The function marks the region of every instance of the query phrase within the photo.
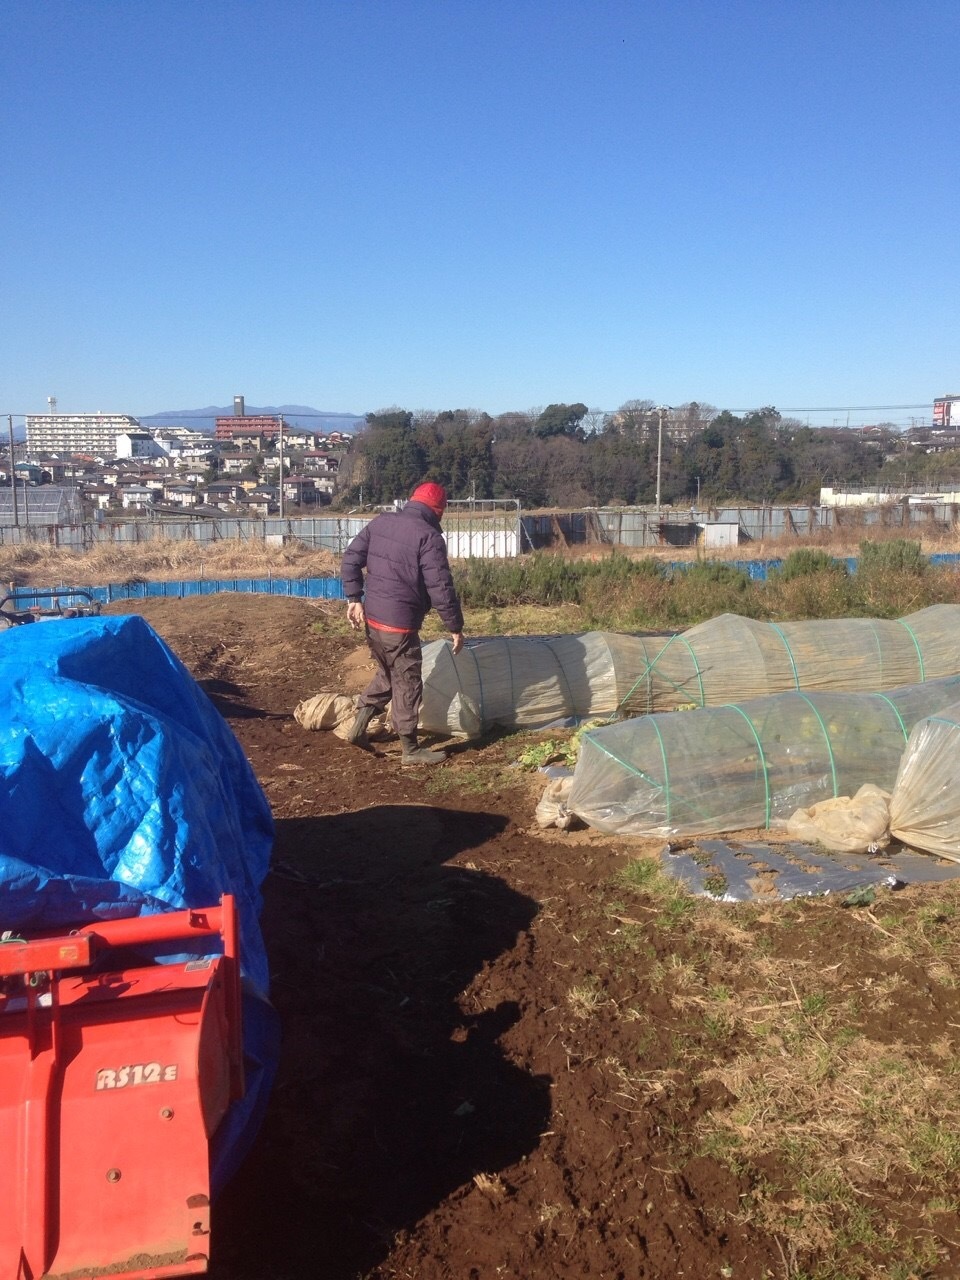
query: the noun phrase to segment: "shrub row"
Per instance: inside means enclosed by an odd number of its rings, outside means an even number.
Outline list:
[[[455,567],[454,574],[465,607],[495,609],[518,605],[553,606],[564,604],[579,606],[586,629],[656,630],[686,627],[728,611],[760,619],[793,619],[853,616],[898,617],[938,601],[960,602],[960,575],[954,570],[932,568],[915,541],[896,540],[883,543],[861,542],[856,573],[849,573],[846,564],[819,550],[804,548],[793,551],[765,582],[752,580],[742,569],[719,561],[697,561],[684,568],[668,568],[655,558],[633,558],[617,553],[598,561],[572,561],[544,552],[514,561],[469,560]]]

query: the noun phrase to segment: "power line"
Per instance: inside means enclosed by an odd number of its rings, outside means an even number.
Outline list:
[[[909,405],[849,406],[819,407],[784,407],[772,406],[782,413],[818,413],[904,411],[910,411],[930,408],[930,403],[926,402],[922,404]],[[751,412],[756,411],[756,406],[749,408],[732,409],[728,412],[738,413]]]
[[[912,412],[931,409],[931,403],[927,401],[919,404],[898,404],[855,406],[814,406],[792,407],[773,404],[768,406],[783,414],[813,413]],[[239,416],[232,414],[208,414],[186,413],[180,415],[167,413],[134,415],[139,422],[167,422],[171,425],[182,425],[191,421],[211,421],[217,418]],[[367,415],[316,411],[285,413],[284,417],[302,419],[363,419]],[[767,405],[754,405],[728,408],[717,411],[739,414],[756,412]],[[621,409],[593,409],[589,412],[609,415],[620,412]],[[37,416],[33,412],[13,411],[12,416],[18,418]],[[245,415],[255,417],[279,417],[276,413]],[[86,414],[57,416],[93,416]],[[490,417],[504,416],[494,414]]]

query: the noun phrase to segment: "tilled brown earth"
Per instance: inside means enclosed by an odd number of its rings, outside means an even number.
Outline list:
[[[837,1235],[789,1231],[803,1199],[780,1151],[738,1160],[702,1137],[712,1117],[731,1114],[738,1096],[718,1067],[735,1063],[749,1038],[743,1019],[719,1029],[696,993],[736,987],[740,970],[762,953],[768,963],[819,971],[837,991],[887,981],[882,923],[833,903],[773,904],[738,927],[719,903],[671,921],[649,892],[625,887],[621,874],[634,858],[657,851],[583,832],[542,834],[532,824],[536,785],[514,766],[518,744],[506,738],[459,749],[439,771],[401,770],[394,741],[364,753],[325,733],[306,733],[291,716],[297,702],[322,689],[343,689],[355,641],[338,633],[324,609],[302,601],[223,596],[191,601],[148,601],[136,606],[180,655],[238,734],[278,821],[272,871],[264,886],[263,926],[284,1037],[280,1067],[265,1124],[243,1167],[214,1210],[214,1274],[222,1280],[394,1280],[492,1280],[496,1277],[724,1277],[959,1276],[960,1256],[956,1203],[931,1207],[931,1193],[895,1163],[857,1182],[881,1234],[849,1240],[849,1266],[837,1265]],[[956,1080],[956,1039],[960,1016],[955,970],[935,977],[920,962],[904,965],[880,1002],[862,1001],[856,1033],[893,1046],[906,1037]],[[897,910],[923,911],[920,891]]]

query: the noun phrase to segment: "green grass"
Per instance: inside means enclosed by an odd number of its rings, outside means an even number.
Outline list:
[[[617,885],[651,897],[659,909],[658,923],[669,930],[683,925],[697,910],[696,900],[678,880],[664,873],[657,858],[637,858],[629,861],[620,871],[616,879]]]
[[[895,539],[861,544],[858,572],[848,575],[845,563],[818,548],[795,548],[768,581],[752,581],[744,571],[724,561],[700,560],[669,570],[661,559],[631,557],[617,552],[598,560],[570,560],[542,551],[510,561],[469,560],[455,565],[455,578],[474,634],[514,634],[550,630],[522,612],[544,608],[558,614],[553,630],[667,630],[684,628],[728,611],[763,621],[857,616],[898,617],[938,601],[960,601],[960,576],[955,571],[932,568],[916,541]]]
[[[495,782],[491,770],[482,767],[468,768],[452,768],[448,765],[437,769],[428,775],[424,787],[426,794],[434,796],[447,795],[453,792],[468,794],[482,794],[494,788]]]
[[[623,885],[635,890],[653,891],[662,886],[663,874],[658,861],[653,858],[640,858],[630,860],[619,873],[617,879]]]
[[[903,539],[894,539],[881,542],[866,540],[860,542],[857,575],[866,575],[883,571],[906,572],[920,577],[929,567],[929,562],[922,552],[920,542]]]
[[[834,573],[843,577],[847,577],[847,568],[845,563],[836,559],[824,550],[816,548],[799,548],[789,553],[779,569],[774,571],[775,575],[785,583],[798,578],[825,573]]]

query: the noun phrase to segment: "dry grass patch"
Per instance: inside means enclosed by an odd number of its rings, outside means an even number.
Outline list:
[[[567,1004],[576,1018],[584,1019],[592,1016],[607,1002],[605,997],[595,980],[590,979],[574,986],[567,993]]]
[[[542,606],[517,605],[494,609],[482,607],[464,607],[465,631],[468,636],[514,636],[575,633],[585,629],[581,609],[575,605]],[[422,631],[424,640],[447,638],[449,634],[434,611],[426,617]]]
[[[650,1071],[631,1069],[615,1056],[608,1056],[599,1065],[606,1079],[608,1090],[607,1100],[622,1110],[635,1111],[638,1116],[644,1115],[644,1104],[651,1099],[660,1098],[669,1093],[675,1082],[683,1076],[679,1069]]]
[[[608,918],[684,923],[669,932],[674,950],[659,954],[645,970],[646,990],[659,995],[688,1025],[674,1055],[686,1084],[718,1100],[687,1128],[678,1128],[676,1160],[698,1155],[721,1162],[747,1181],[738,1216],[777,1239],[790,1280],[864,1280],[929,1276],[945,1253],[941,1232],[954,1248],[960,1246],[955,1214],[960,1176],[960,1015],[932,1033],[924,1011],[954,1007],[960,971],[960,881],[881,893],[868,909],[848,909],[831,899],[729,907],[691,896],[660,870],[657,859],[634,859],[609,887],[618,899],[606,908]],[[606,1059],[612,1099],[624,1106],[642,1105],[660,1090],[614,1058]],[[610,949],[618,965],[629,939],[618,934]],[[645,930],[635,935],[639,956]],[[695,1019],[701,1032],[689,1036]]]
[[[809,1275],[863,1277],[893,1273],[877,1268],[880,1260],[904,1259],[904,1241],[893,1239],[891,1222],[870,1207],[877,1186],[909,1184],[933,1206],[952,1202],[960,1176],[960,1113],[955,1080],[906,1046],[880,1046],[859,1036],[840,1046],[810,1036],[792,1043],[788,1054],[777,1036],[728,1065],[705,1072],[704,1079],[718,1079],[737,1099],[729,1108],[715,1109],[697,1125],[701,1151],[738,1168],[777,1168],[779,1186],[760,1180],[742,1204],[742,1217],[785,1240],[794,1254],[817,1255],[821,1264]],[[912,1266],[920,1276],[938,1259],[933,1239],[911,1241]],[[843,1257],[843,1270],[834,1270],[830,1259]]]
[[[795,1256],[818,1256],[821,1261],[813,1271],[791,1270],[788,1275],[818,1277],[892,1275],[896,1259],[909,1262],[903,1276],[925,1274],[938,1258],[932,1239],[912,1241],[909,1259],[890,1222],[870,1207],[877,1187],[908,1186],[929,1204],[951,1203],[960,1180],[960,1097],[955,1036],[944,1035],[931,1043],[905,1035],[893,1043],[872,1038],[867,1029],[877,1014],[894,1007],[912,985],[902,973],[864,982],[855,973],[824,966],[814,953],[809,961],[768,956],[754,965],[746,955],[724,987],[724,999],[712,1013],[737,1029],[738,1052],[728,1061],[704,1068],[699,1080],[719,1082],[734,1100],[700,1118],[693,1136],[701,1151],[737,1169],[778,1169],[776,1186],[761,1178],[743,1204],[743,1217],[775,1234]],[[937,905],[889,912],[875,954],[922,968],[925,983],[954,987],[960,966],[960,942],[943,931],[959,888],[952,883],[937,891]],[[835,926],[855,929],[870,921],[870,913],[834,917]]]
[[[327,577],[337,572],[334,554],[294,542],[278,546],[241,540],[228,540],[200,545],[183,539],[158,539],[140,544],[99,544],[84,553],[31,543],[16,547],[0,546],[0,580],[23,586],[88,586],[142,580],[217,579],[275,577],[294,578]]]
[[[506,1185],[498,1175],[489,1175],[485,1173],[479,1173],[473,1176],[473,1182],[479,1192],[494,1203],[498,1203],[505,1199],[508,1190]]]

